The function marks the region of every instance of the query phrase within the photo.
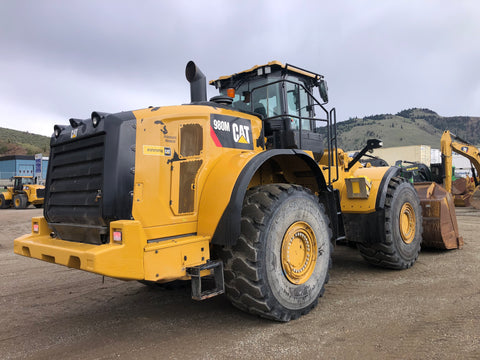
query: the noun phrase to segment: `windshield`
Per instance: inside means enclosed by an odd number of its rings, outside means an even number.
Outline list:
[[[249,111],[258,113],[265,117],[271,117],[283,114],[282,113],[281,85],[279,82],[265,86],[266,79],[262,78],[256,80],[245,82],[236,88],[232,106],[235,109],[242,111]],[[220,93],[226,95],[226,89],[222,89]]]
[[[235,95],[233,99],[232,107],[237,110],[254,112],[262,115],[264,119],[283,116],[290,116],[290,129],[295,130],[311,131],[318,132],[320,128],[324,126],[325,119],[321,119],[316,116],[316,111],[320,106],[316,100],[309,93],[302,82],[298,78],[289,76],[287,79],[275,78],[260,78],[246,81],[235,88]],[[227,89],[225,88],[220,91],[223,95],[227,95]],[[320,110],[318,114],[325,115],[324,111]],[[270,84],[266,84],[269,80]]]

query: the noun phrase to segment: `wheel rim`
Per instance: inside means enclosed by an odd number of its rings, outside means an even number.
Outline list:
[[[281,256],[283,272],[289,281],[294,284],[303,284],[308,280],[314,271],[317,259],[317,242],[312,228],[305,222],[299,221],[291,225],[287,230],[282,241]]]
[[[413,207],[410,203],[406,202],[402,206],[400,213],[400,217],[399,226],[401,236],[404,243],[409,244],[413,241],[415,236],[416,222],[416,218],[415,213]]]
[[[19,198],[15,198],[15,206],[18,207],[20,206],[20,199]]]

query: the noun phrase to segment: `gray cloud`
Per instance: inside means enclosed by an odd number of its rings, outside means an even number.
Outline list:
[[[236,72],[273,59],[294,64],[325,75],[329,83],[331,106],[337,106],[339,119],[388,112],[396,112],[409,107],[428,107],[443,115],[480,115],[480,82],[476,72],[480,58],[480,48],[475,44],[480,25],[476,18],[480,8],[475,1],[415,1],[387,2],[378,0],[322,2],[304,1],[143,1],[18,1],[0,1],[0,44],[2,51],[0,62],[0,108],[5,116],[0,121],[0,126],[50,135],[54,123],[65,123],[69,117],[86,117],[93,110],[114,112],[154,105],[181,104],[189,101],[189,89],[184,77],[184,66],[188,60],[195,60],[209,79]]]

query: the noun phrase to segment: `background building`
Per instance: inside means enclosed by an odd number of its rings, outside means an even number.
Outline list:
[[[35,167],[36,163],[35,156],[15,155],[10,156],[6,156],[0,157],[0,181],[2,185],[10,184],[11,183],[10,179],[14,176],[31,176],[35,177]],[[48,163],[48,157],[42,157],[41,164],[41,175],[44,180],[46,178]]]

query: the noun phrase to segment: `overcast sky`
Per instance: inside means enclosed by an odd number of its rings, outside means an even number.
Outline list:
[[[0,0],[0,126],[51,136],[54,124],[66,124],[69,118],[88,118],[92,111],[114,112],[143,108],[149,106],[173,105],[189,102],[189,85],[183,73],[188,60],[194,60],[209,80],[234,73],[273,60],[289,63],[324,75],[328,82],[331,107],[336,107],[339,120],[381,113],[394,113],[412,107],[429,108],[444,116],[465,115],[480,116],[480,0],[450,0],[366,0],[306,1],[296,0],[188,1],[56,0]],[[216,94],[215,89],[209,85],[209,97]]]

